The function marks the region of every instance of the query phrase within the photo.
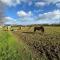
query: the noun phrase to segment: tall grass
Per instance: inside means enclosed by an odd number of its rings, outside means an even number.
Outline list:
[[[30,52],[26,49],[24,44],[23,44],[21,41],[19,45],[17,42],[16,37],[14,37],[12,33],[8,31],[0,31],[0,60],[31,60],[32,58]]]

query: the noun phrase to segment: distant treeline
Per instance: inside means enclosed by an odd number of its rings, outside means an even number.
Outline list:
[[[26,27],[38,26],[60,26],[60,24],[33,24],[29,25],[4,25],[7,26],[12,26],[19,27],[17,26],[23,27],[28,26]]]
[[[34,26],[60,26],[60,24],[34,24],[30,25],[26,25],[31,27]]]

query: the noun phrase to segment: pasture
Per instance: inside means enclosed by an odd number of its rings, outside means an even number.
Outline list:
[[[21,27],[21,29],[16,31],[9,31],[11,30],[7,31],[4,31],[4,29],[1,29],[0,32],[0,59],[3,60],[60,60],[60,26],[44,26],[45,31],[43,32],[45,33],[41,33],[41,31],[36,30],[38,31],[34,32],[34,27],[33,26],[31,27]]]

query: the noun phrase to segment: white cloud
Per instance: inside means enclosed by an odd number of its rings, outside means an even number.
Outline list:
[[[9,6],[16,6],[17,4],[21,4],[21,2],[28,3],[30,6],[32,3],[32,1],[28,0],[0,0],[0,2],[1,2]]]
[[[27,13],[23,11],[18,11],[17,14],[18,16],[23,17],[27,16]]]
[[[56,5],[59,9],[60,7],[60,3],[56,3]]]
[[[60,0],[44,0],[45,2],[50,3],[55,3],[60,2]]]
[[[44,1],[35,2],[35,6],[39,7],[47,5],[51,4],[49,3],[56,4],[56,6],[60,8],[60,0],[42,0]]]
[[[5,23],[8,24],[19,24],[23,25],[34,24],[47,24],[60,23],[60,10],[54,10],[54,11],[41,14],[39,14],[39,18],[37,15],[36,17],[24,17],[21,15],[23,18],[20,18],[16,20],[10,17],[5,17],[5,19],[9,20]],[[29,11],[28,14],[31,14],[31,11]],[[26,16],[27,16],[27,13],[25,11],[24,14],[26,13]],[[35,18],[37,17],[37,19]],[[17,22],[17,20],[18,20],[18,21]]]
[[[47,4],[44,2],[37,2],[36,1],[35,6],[40,7],[41,6],[45,6]]]
[[[5,17],[6,22],[10,22],[8,21],[13,22],[15,23],[16,21],[16,19],[9,17]]]
[[[59,21],[60,17],[60,10],[54,10],[56,11],[48,12],[43,14],[39,14],[38,20],[52,20],[50,21],[54,20],[57,20],[58,19]]]
[[[51,24],[56,23],[60,23],[60,10],[54,10],[54,11],[41,14],[38,15],[40,16],[30,17],[25,17],[29,15],[27,14],[31,14],[31,12],[26,13],[26,16],[22,18],[18,19],[23,22],[20,23],[22,24],[26,24],[24,23],[28,24],[32,24],[30,23],[35,24],[35,23],[38,24],[42,24],[46,23]]]
[[[9,17],[5,17],[6,22],[3,24],[17,24],[16,21],[17,23],[16,19]]]
[[[32,0],[0,0],[0,2],[1,2],[9,6],[16,6],[17,4],[21,4],[21,2],[27,3],[29,6],[33,4]],[[36,6],[40,7],[38,6],[44,6],[46,4],[50,4],[51,3],[56,4],[54,3],[60,2],[60,0],[44,0],[39,2],[36,0],[38,2],[34,2]]]
[[[35,2],[35,5],[38,7],[43,6],[51,4],[49,3],[55,4],[59,7],[60,5],[60,0],[42,0],[44,1]],[[57,3],[58,4],[56,4],[56,3]]]
[[[9,6],[14,6],[18,4],[20,4],[20,0],[0,0],[1,2]]]
[[[16,19],[9,17],[5,17],[6,21],[7,20],[4,24],[9,24],[13,25],[18,24],[19,26],[19,24],[23,25],[30,24],[33,22],[34,22],[34,18],[33,17],[29,18],[31,17],[27,17]]]
[[[6,20],[15,20],[13,18],[9,17],[5,17]]]
[[[33,15],[31,11],[29,11],[28,14],[28,16],[32,16]]]
[[[18,11],[17,14],[19,17],[27,17],[32,16],[32,12],[30,10],[28,13],[22,10],[20,11]]]

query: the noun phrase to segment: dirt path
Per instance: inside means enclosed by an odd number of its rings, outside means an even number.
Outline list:
[[[32,54],[31,50],[30,50],[28,45],[23,41],[21,37],[22,37],[20,34],[20,38],[15,32],[11,32],[13,36],[14,38],[15,36],[16,41],[18,44],[18,51],[21,51],[22,55],[23,54],[22,58],[23,56],[23,60],[35,60],[35,59]],[[24,58],[26,55],[26,59]]]

